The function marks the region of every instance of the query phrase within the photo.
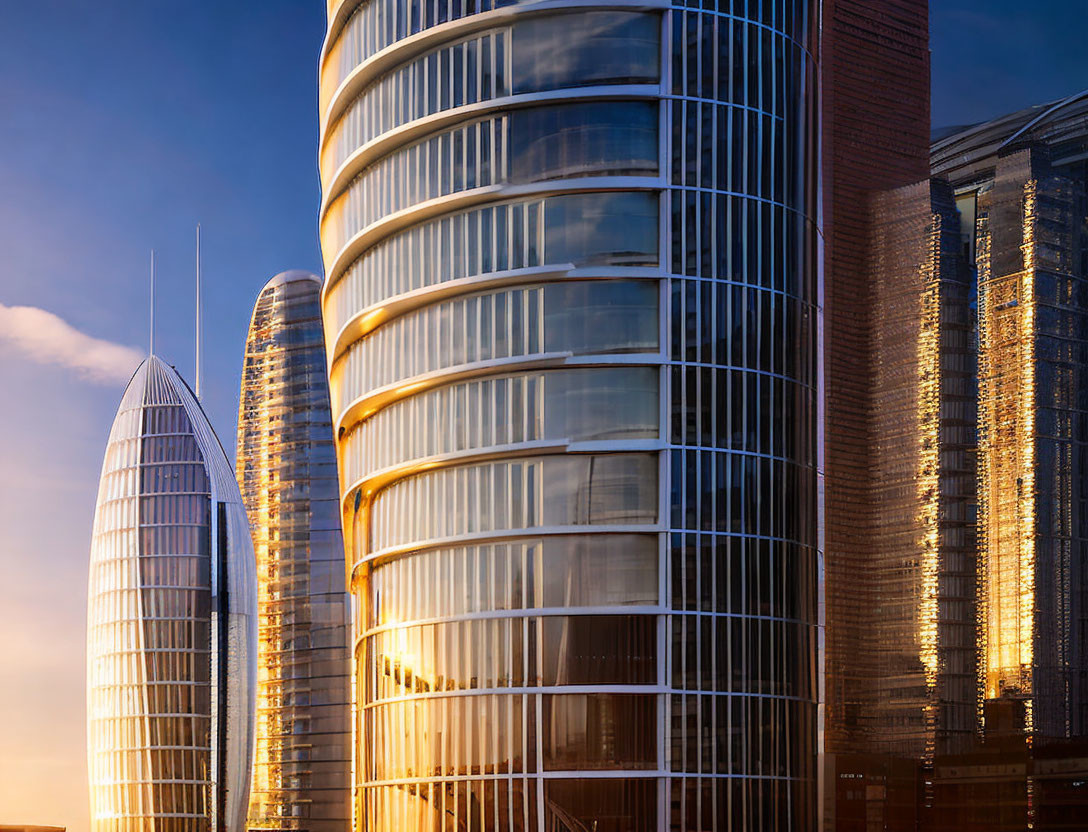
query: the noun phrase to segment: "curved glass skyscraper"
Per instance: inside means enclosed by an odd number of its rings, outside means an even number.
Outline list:
[[[253,742],[256,599],[252,544],[246,515],[230,465],[197,400],[173,368],[151,355],[137,370],[123,396],[109,438],[100,482],[91,553],[88,613],[88,754],[92,829],[96,832],[242,832],[245,823]]]
[[[347,548],[356,605],[356,827],[361,830],[810,830],[816,825],[817,681],[817,267],[814,7],[812,0],[673,7],[665,3],[333,0],[323,57],[321,87],[322,242],[327,276],[323,300]]]
[[[258,605],[258,668],[256,744],[249,821],[250,829],[345,832],[350,822],[351,721],[350,716],[350,611],[346,591],[334,445],[330,416],[320,304],[321,278],[300,270],[275,275],[261,291],[255,304],[246,345],[239,409],[237,476],[252,525],[257,567]]]

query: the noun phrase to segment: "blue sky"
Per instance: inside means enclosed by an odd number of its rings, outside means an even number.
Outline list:
[[[288,268],[317,269],[316,74],[325,13],[321,0],[264,0],[260,3],[146,0],[0,0],[0,307],[30,306],[48,310],[87,335],[144,350],[147,342],[147,265],[149,248],[158,250],[159,275],[157,351],[192,380],[193,232],[198,220],[203,226],[206,315],[206,408],[228,451],[232,454],[241,353],[252,300],[269,275]],[[87,829],[84,721],[84,628],[87,556],[101,454],[123,381],[92,381],[60,364],[38,364],[0,340],[0,584],[0,822],[64,824],[73,832]],[[1088,50],[1083,49],[1083,0],[933,0],[934,120],[937,125],[972,122],[1088,87]]]
[[[933,85],[932,113],[934,126],[974,123],[1038,103],[1060,98],[1088,88],[1088,53],[1084,40],[1086,6],[1082,0],[930,0]]]
[[[0,305],[41,307],[88,335],[145,350],[147,341],[147,278],[149,249],[158,250],[157,351],[192,380],[194,225],[202,222],[206,310],[206,406],[228,452],[233,453],[240,361],[251,303],[268,276],[288,268],[320,269],[315,219],[319,198],[315,159],[317,59],[324,27],[324,5],[318,0],[264,0],[260,3],[141,0],[0,0]],[[81,832],[87,827],[84,721],[84,648],[87,553],[102,451],[123,382],[91,382],[61,365],[33,363],[0,339],[0,493],[0,767],[0,823],[53,823]]]

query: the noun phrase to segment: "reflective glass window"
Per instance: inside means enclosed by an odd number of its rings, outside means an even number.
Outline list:
[[[401,148],[364,169],[331,204],[322,222],[322,236],[326,247],[337,250],[358,232],[383,218],[429,200],[467,190],[505,183],[523,183],[574,177],[614,175],[655,175],[658,167],[657,105],[647,102],[591,102],[517,110],[464,124]]]
[[[541,608],[653,605],[658,603],[658,541],[655,535],[612,534],[584,536],[556,536],[438,549],[409,555],[375,565],[369,574],[367,627],[500,610]],[[449,593],[449,586],[463,587],[459,592]]]
[[[470,696],[439,696],[382,703],[366,707],[362,714],[362,729],[371,740],[363,761],[365,779],[378,781],[414,778],[530,773],[537,770],[537,696],[491,694]]]
[[[518,22],[514,27],[512,51],[512,73],[514,92],[532,92],[576,86],[624,83],[656,83],[659,79],[659,19],[657,15],[634,12],[601,11],[579,13],[576,26],[565,16],[540,17]]]
[[[657,462],[654,454],[615,454],[555,456],[448,468],[413,476],[387,487],[374,498],[370,528],[371,552],[414,542],[483,532],[544,526],[648,524],[657,521]]]
[[[651,695],[595,693],[591,695],[581,694],[551,695],[542,697],[544,770],[575,771],[619,769],[656,769],[656,697]]]
[[[511,130],[510,147],[511,182],[525,182],[579,176],[611,174],[656,176],[658,165],[658,106],[656,102],[593,102],[515,110],[510,117]]]
[[[588,354],[651,352],[658,348],[658,290],[654,281],[569,281],[467,296],[427,306],[386,323],[351,346],[330,370],[333,412],[340,414],[344,406],[362,395],[422,374],[466,364],[553,352]]]
[[[341,435],[341,457],[344,482],[353,483],[380,470],[422,458],[544,439],[583,441],[655,438],[659,435],[658,368],[630,366],[547,371],[472,380],[427,391],[387,406]],[[509,417],[514,411],[523,415],[518,421]],[[472,419],[465,415],[468,407],[473,408]]]
[[[567,824],[569,829],[575,823],[582,827],[595,828],[596,832],[654,832],[659,828],[657,822],[657,781],[651,778],[633,779],[564,779],[544,779],[545,808],[545,824]]]
[[[658,264],[658,195],[651,192],[563,194],[531,201],[501,203],[432,220],[386,239],[364,252],[328,290],[326,302],[326,326],[331,340],[351,316],[403,293],[448,281],[499,271],[551,264],[645,266]],[[517,238],[522,245],[511,247],[507,241]]]

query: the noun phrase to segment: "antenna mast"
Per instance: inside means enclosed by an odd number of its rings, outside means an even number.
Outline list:
[[[201,263],[200,240],[200,223],[197,223],[196,231],[196,351],[195,386],[196,399],[200,400],[201,392],[201,345],[202,337],[201,314]]]
[[[152,248],[150,260],[150,318],[149,351],[149,356],[154,354],[154,316],[155,306],[154,302],[155,286],[155,252]]]

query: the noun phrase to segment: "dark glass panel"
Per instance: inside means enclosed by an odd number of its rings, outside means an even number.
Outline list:
[[[567,607],[621,604],[656,604],[658,592],[657,537],[648,535],[600,535],[598,536],[548,538],[543,541],[541,577],[543,585],[542,607]]]
[[[546,351],[572,349],[579,353],[633,352],[656,349],[658,342],[658,290],[656,282],[612,281],[564,282],[544,286],[545,306],[544,333]]]
[[[513,111],[510,116],[510,180],[516,182],[538,181],[547,179],[605,175],[656,175],[658,156],[658,104],[649,102],[594,102]]]
[[[579,13],[576,26],[565,16],[542,17],[519,22],[514,30],[512,52],[514,91],[518,93],[600,84],[655,83],[659,80],[659,40],[660,18],[654,14],[609,11]]]
[[[545,770],[656,769],[656,696],[596,693],[591,695],[579,694],[543,696],[543,749]]]
[[[656,683],[657,663],[656,617],[651,616],[549,616],[543,618],[543,685],[639,684],[649,685]]]
[[[659,828],[657,822],[657,783],[653,778],[616,780],[606,779],[549,779],[544,781],[545,823],[548,828],[563,829],[562,823],[569,829],[591,829],[595,832],[653,832]]]
[[[658,249],[658,194],[650,192],[586,194],[548,199],[545,203],[545,262],[554,263],[570,262],[578,265],[608,264],[621,265],[657,265]]]

